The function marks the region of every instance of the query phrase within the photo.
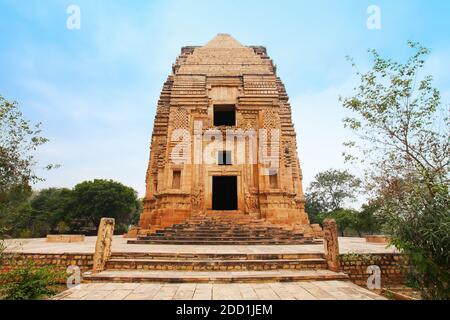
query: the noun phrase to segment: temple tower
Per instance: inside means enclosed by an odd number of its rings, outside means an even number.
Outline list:
[[[304,209],[304,197],[302,187],[302,174],[297,154],[296,136],[291,117],[291,109],[283,82],[276,76],[276,68],[263,46],[244,46],[227,34],[220,34],[203,47],[184,47],[173,66],[173,71],[165,83],[158,103],[151,144],[151,151],[146,180],[146,192],[144,210],[139,223],[140,235],[186,221],[196,215],[234,215],[237,219],[246,216],[276,224],[294,226],[309,226],[309,221]]]

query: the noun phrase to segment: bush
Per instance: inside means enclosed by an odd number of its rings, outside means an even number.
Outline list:
[[[407,254],[413,268],[409,276],[409,284],[415,284],[416,289],[420,289],[423,299],[441,299],[446,300],[450,299],[450,200],[447,186],[435,186],[431,195],[422,189],[416,187],[409,192],[404,194],[402,200],[393,199],[386,201],[379,211],[386,220],[385,228],[392,236],[392,244]]]
[[[57,294],[57,286],[63,275],[63,273],[54,267],[48,266],[37,266],[32,262],[28,262],[20,266],[15,266],[8,272],[0,275],[0,282],[2,285],[0,288],[0,297],[5,300],[36,300],[45,298]]]

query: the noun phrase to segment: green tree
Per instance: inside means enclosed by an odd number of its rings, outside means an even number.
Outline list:
[[[335,220],[337,224],[339,232],[343,238],[348,232],[355,231],[358,225],[358,221],[359,215],[358,211],[350,209],[340,209],[335,211],[324,213],[318,215],[321,224],[325,218],[331,218]]]
[[[353,229],[357,232],[360,237],[364,234],[374,234],[380,232],[382,223],[382,219],[377,213],[380,207],[379,202],[372,200],[365,204],[363,204],[361,209],[358,213],[353,225]]]
[[[66,225],[70,223],[69,215],[73,204],[73,194],[71,190],[64,188],[61,189],[55,188],[40,190],[39,193],[31,199],[30,204],[35,216],[42,217],[49,225],[51,230],[58,232],[62,232],[67,231]]]
[[[32,124],[24,118],[20,110],[17,102],[9,102],[0,95],[0,195],[2,195],[18,185],[28,185],[41,179],[34,173],[36,162],[33,154],[36,149],[47,142],[48,140],[41,135],[41,124]]]
[[[85,222],[85,226],[92,226],[97,228],[102,217],[116,218],[117,229],[125,231],[132,218],[141,207],[136,191],[129,187],[125,186],[121,183],[110,180],[95,180],[83,182],[75,186],[73,190],[73,197],[71,218],[80,219]]]
[[[371,69],[365,73],[355,72],[361,81],[353,96],[341,99],[343,106],[354,113],[354,117],[344,119],[345,126],[354,131],[361,140],[347,143],[351,151],[345,155],[347,160],[359,160],[367,165],[368,188],[376,199],[381,200],[381,205],[377,213],[385,220],[384,226],[391,234],[397,248],[408,254],[414,269],[413,274],[425,298],[449,299],[449,218],[450,214],[448,186],[450,157],[449,120],[449,110],[442,105],[440,93],[432,84],[432,76],[422,76],[423,67],[429,50],[416,43],[409,42],[409,46],[415,53],[404,63],[382,58],[376,50],[369,50],[373,55],[374,63]]]
[[[41,135],[41,123],[33,124],[24,118],[20,110],[17,102],[10,102],[0,95],[0,226],[12,230],[16,229],[14,225],[10,224],[15,220],[11,217],[19,213],[18,210],[23,210],[23,204],[31,194],[31,184],[42,179],[35,174],[35,168],[37,164],[34,154],[38,147],[49,141]],[[49,165],[45,168],[50,169],[55,166]]]
[[[311,183],[306,193],[307,205],[316,212],[330,212],[339,210],[343,208],[345,202],[355,200],[359,191],[361,184],[360,180],[346,170],[339,170],[331,169],[320,173],[315,176],[315,180]]]

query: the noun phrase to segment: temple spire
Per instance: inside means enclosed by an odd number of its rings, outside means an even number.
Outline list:
[[[205,47],[210,48],[239,48],[244,47],[241,43],[228,34],[224,33],[223,33],[218,34],[218,35],[205,45]]]

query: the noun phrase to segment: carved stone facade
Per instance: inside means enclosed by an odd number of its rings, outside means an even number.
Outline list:
[[[214,210],[216,198],[221,195],[215,195],[215,177],[232,177],[237,186],[230,189],[228,196],[235,192],[236,206],[232,211],[238,216],[245,215],[277,224],[306,229],[310,224],[304,209],[304,197],[302,187],[302,174],[297,154],[296,136],[291,116],[291,109],[284,86],[276,74],[276,68],[263,47],[244,46],[227,34],[220,34],[203,47],[184,47],[173,68],[173,72],[164,85],[157,109],[151,145],[151,152],[146,180],[146,191],[144,211],[139,222],[139,233],[143,234],[182,222],[196,214],[218,213]],[[230,126],[215,126],[216,106],[232,106],[236,122]],[[231,145],[217,140],[217,136],[222,135],[224,139],[229,129],[244,133],[243,144],[236,143]],[[231,163],[227,165],[205,161],[205,154],[210,153],[213,160],[218,149],[230,152]],[[267,173],[264,157],[272,161],[272,171]],[[257,150],[253,155],[243,161],[238,158]],[[256,140],[246,139],[253,134]],[[268,140],[266,145],[261,140]],[[210,148],[214,143],[217,148]]]

